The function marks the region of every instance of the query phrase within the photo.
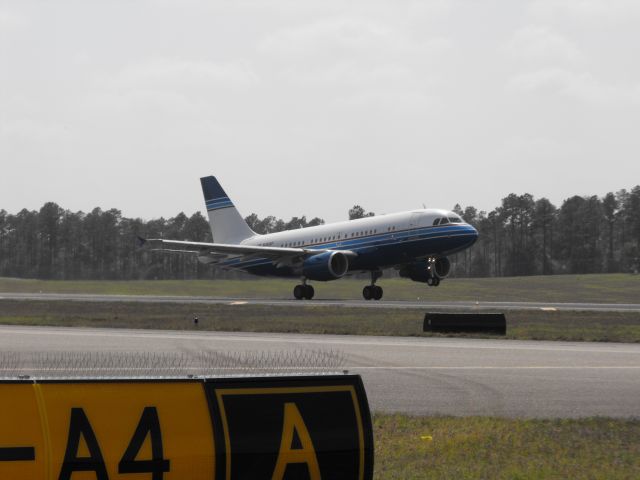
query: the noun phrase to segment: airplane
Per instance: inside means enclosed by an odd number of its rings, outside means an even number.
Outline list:
[[[300,278],[302,282],[294,287],[293,296],[298,300],[314,298],[315,291],[308,281],[333,281],[354,273],[367,272],[371,275],[370,284],[365,286],[362,293],[364,300],[381,300],[384,290],[376,283],[385,268],[396,268],[400,276],[435,287],[449,274],[451,265],[448,256],[471,247],[478,238],[477,230],[452,211],[437,209],[419,209],[261,235],[252,231],[214,176],[200,178],[214,243],[138,238],[140,244],[157,251],[195,254],[201,263],[228,270],[238,270],[261,276]]]

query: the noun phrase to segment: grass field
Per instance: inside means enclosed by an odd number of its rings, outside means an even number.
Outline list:
[[[385,289],[384,298],[388,300],[408,300],[443,301],[447,300],[490,301],[577,302],[614,303],[640,303],[640,275],[622,274],[598,274],[594,275],[566,275],[504,278],[464,279],[446,279],[438,288],[430,288],[422,284],[403,279],[382,279],[378,282]],[[57,281],[23,280],[0,278],[0,292],[97,293],[101,294],[162,295],[186,295],[220,297],[267,298],[291,298],[295,280],[262,279],[248,280],[186,281]],[[333,282],[313,282],[316,290],[316,299],[361,299],[361,291],[367,280],[346,279]]]
[[[425,309],[378,309],[326,306],[310,307],[247,305],[158,303],[35,301],[0,300],[0,323],[4,324],[167,329],[190,329],[228,331],[240,331],[414,336],[428,334],[421,332]],[[514,311],[507,313],[508,328],[506,339],[640,342],[640,314],[628,312]],[[197,327],[193,321],[194,315],[200,319]]]
[[[587,479],[591,480],[640,479],[640,419],[625,420],[601,418],[562,420],[525,420],[479,417],[413,417],[402,415],[374,415],[375,462],[375,479],[517,479]]]

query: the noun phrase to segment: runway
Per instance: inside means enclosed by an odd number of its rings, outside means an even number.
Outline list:
[[[480,302],[458,301],[437,302],[427,301],[388,301],[340,300],[325,299],[300,301],[291,299],[272,299],[178,296],[130,295],[73,294],[62,293],[0,293],[0,300],[61,301],[106,302],[161,303],[166,303],[240,305],[260,305],[286,307],[313,307],[324,306],[362,308],[415,309],[427,308],[447,311],[448,310],[463,311],[467,310],[497,311],[522,310],[563,311],[640,312],[640,304],[569,303],[537,302]]]
[[[345,369],[362,375],[372,409],[378,411],[430,415],[486,415],[516,417],[580,417],[587,416],[640,417],[640,344],[544,342],[501,340],[278,334],[202,332],[0,326],[0,348],[4,352],[174,352],[194,356],[201,352],[287,351],[305,349],[339,350],[345,355]]]

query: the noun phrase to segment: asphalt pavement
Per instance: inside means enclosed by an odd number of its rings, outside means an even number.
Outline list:
[[[267,352],[272,354],[311,350],[339,352],[343,357],[343,369],[362,375],[371,406],[374,411],[397,412],[425,415],[490,415],[512,417],[580,417],[589,416],[640,417],[640,344],[428,338],[210,332],[0,326],[0,349],[6,359],[11,353],[24,354],[45,353],[55,355],[72,355],[78,351],[118,355],[145,352],[196,356],[204,352],[218,352],[222,354]]]

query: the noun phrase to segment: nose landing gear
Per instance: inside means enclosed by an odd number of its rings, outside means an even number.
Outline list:
[[[364,300],[380,300],[383,295],[383,289],[379,286],[375,285],[375,283],[382,275],[382,271],[371,271],[371,284],[364,287],[362,292]]]
[[[428,258],[428,265],[427,269],[429,273],[429,277],[427,279],[427,285],[435,287],[439,286],[440,282],[440,278],[436,272],[436,258]]]

